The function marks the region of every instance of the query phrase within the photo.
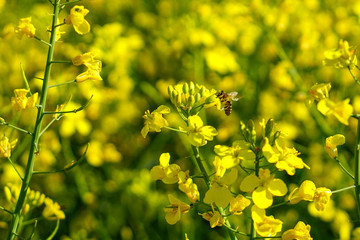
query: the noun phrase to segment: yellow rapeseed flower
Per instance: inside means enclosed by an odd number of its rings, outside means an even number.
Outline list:
[[[331,116],[331,115],[338,119],[341,123],[345,125],[349,125],[349,119],[353,113],[353,109],[352,105],[349,104],[350,100],[349,98],[337,103],[334,102],[326,98],[327,99],[323,99],[317,104],[317,108],[323,115],[327,116]]]
[[[280,179],[275,179],[274,175],[271,175],[269,169],[264,169],[260,168],[259,172],[259,176],[254,175],[249,175],[243,179],[240,185],[240,190],[246,192],[252,192],[252,199],[255,205],[260,208],[264,209],[270,207],[273,202],[273,196],[284,196],[287,192],[287,187],[285,183]]]
[[[264,155],[268,162],[273,163],[275,163],[275,166],[280,170],[284,170],[290,175],[294,175],[295,173],[295,169],[301,169],[305,167],[305,168],[310,169],[310,167],[304,163],[302,159],[297,156],[300,154],[295,148],[291,148],[285,147],[280,145],[278,141],[276,139],[274,146],[270,146],[268,138],[265,137],[265,143],[262,150]]]
[[[261,209],[255,205],[251,208],[251,212],[252,218],[254,222],[254,227],[256,231],[260,236],[265,237],[269,237],[274,236],[279,232],[281,231],[282,227],[282,221],[278,219],[276,219],[272,216],[266,216],[266,214],[265,209]]]
[[[37,101],[38,97],[38,93],[34,93],[32,96],[28,97],[27,96],[28,92],[29,94],[29,90],[25,89],[16,89],[15,88],[14,93],[15,96],[11,98],[11,102],[13,107],[16,111],[19,111],[25,109],[34,107]]]
[[[11,156],[11,151],[15,146],[17,142],[17,139],[11,142],[10,142],[8,138],[4,135],[0,140],[0,157],[4,157],[6,158]]]
[[[243,195],[240,194],[236,196],[236,198],[233,197],[230,201],[230,205],[229,210],[231,214],[236,215],[240,215],[244,212],[242,212],[246,207],[250,205],[251,201],[243,196]]]
[[[80,6],[76,5],[70,11],[70,15],[65,19],[65,23],[68,24],[72,24],[76,32],[81,35],[88,33],[90,30],[90,25],[84,18],[89,12],[89,10],[84,8],[84,6]]]
[[[336,134],[336,135],[326,138],[326,143],[325,148],[331,158],[333,158],[333,159],[338,156],[338,152],[337,147],[339,145],[343,145],[345,142],[345,136],[344,136],[340,134]]]
[[[350,67],[350,69],[354,68],[356,66],[357,62],[357,58],[355,54],[355,51],[353,47],[350,47],[348,42],[341,39],[339,42],[338,49],[329,50],[324,53],[325,57],[323,61],[323,65],[328,66],[333,66],[336,68],[345,68]]]
[[[60,205],[49,198],[46,198],[45,201],[45,207],[43,210],[42,214],[45,219],[50,220],[65,219],[65,214],[61,209]]]
[[[190,206],[187,204],[181,201],[172,195],[170,194],[168,194],[168,198],[170,202],[170,205],[164,208],[165,214],[166,212],[165,218],[167,222],[167,223],[172,225],[179,221],[181,217],[181,215],[186,213],[190,210]]]
[[[191,202],[195,203],[196,202],[200,200],[200,193],[199,193],[197,185],[193,182],[192,178],[189,177],[189,171],[183,172],[184,171],[180,171],[178,174],[178,178],[179,190],[185,193]]]
[[[207,142],[207,140],[213,140],[213,137],[217,135],[218,134],[215,128],[209,125],[205,126],[204,127],[202,119],[199,116],[195,115],[194,116],[190,116],[188,119],[188,127],[184,128],[183,130],[187,131],[188,133],[190,143],[195,146],[198,147],[205,145]]]
[[[212,211],[207,212],[202,214],[198,214],[201,215],[205,220],[209,221],[210,225],[211,228],[220,227],[225,224],[225,220],[224,219],[218,211],[214,210],[212,204]]]
[[[179,173],[181,169],[179,168],[181,167],[176,164],[169,164],[170,158],[170,154],[168,153],[162,153],[159,160],[160,164],[161,165],[155,166],[153,167],[150,172],[151,176],[153,180],[160,180],[167,184],[171,184],[179,182],[178,181],[178,173]]]
[[[329,97],[329,92],[331,88],[331,84],[329,83],[325,83],[317,84],[313,85],[309,91],[309,96],[307,99],[307,104],[310,106],[314,100],[319,101],[321,100]]]
[[[289,200],[291,204],[295,204],[301,201],[301,200],[310,201],[314,201],[315,205],[315,207],[318,211],[322,211],[324,210],[326,205],[329,203],[332,193],[330,189],[324,187],[316,188],[315,184],[311,181],[310,180],[306,180],[301,184],[300,188],[297,188],[292,191],[289,195]]]
[[[305,223],[301,221],[299,221],[294,228],[295,229],[290,229],[284,232],[282,236],[282,240],[295,240],[293,239],[300,240],[311,240],[313,239],[310,235],[311,226],[309,225],[305,225]]]
[[[232,147],[230,147],[223,145],[215,145],[214,150],[217,155],[221,157],[221,164],[224,168],[229,169],[240,164],[242,160],[248,160],[252,161],[255,160],[255,155],[250,149],[250,144],[242,140],[237,141],[233,142]]]
[[[31,17],[26,17],[28,18],[21,18],[18,25],[15,29],[15,32],[18,38],[21,39],[23,36],[24,35],[29,38],[33,38],[35,35],[36,30],[34,26],[31,22]]]
[[[167,114],[170,113],[170,109],[166,106],[162,105],[157,108],[157,109],[150,113],[148,109],[143,116],[144,120],[145,118],[145,123],[143,129],[142,127],[141,133],[144,138],[147,136],[148,132],[161,132],[161,129],[165,126],[169,126],[167,121],[164,117],[163,119],[163,114]]]

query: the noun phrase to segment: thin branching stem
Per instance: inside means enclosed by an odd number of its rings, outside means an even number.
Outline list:
[[[51,44],[43,40],[36,36],[34,36],[35,39],[48,46],[51,47]]]
[[[349,65],[348,68],[348,69],[351,75],[355,81],[356,83],[360,85],[360,82],[359,81],[353,73]]]
[[[360,219],[360,121],[358,120],[357,132],[355,148],[355,154],[354,158],[355,164],[354,185],[356,186],[355,191],[355,197],[357,205],[358,216]]]
[[[333,194],[344,191],[355,188],[357,186],[354,185],[340,189],[331,191],[332,193]]]
[[[12,215],[14,213],[10,211],[1,206],[0,205],[0,209]]]
[[[24,129],[18,127],[6,122],[0,122],[0,125],[2,125],[10,127],[19,131],[23,132],[27,134],[32,135],[32,134],[31,132]]]
[[[75,113],[81,111],[86,108],[89,104],[93,96],[93,94],[90,98],[85,104],[78,108],[73,110],[65,111],[44,111],[43,113],[44,115],[51,114],[60,114]]]
[[[10,157],[7,157],[7,158],[9,162],[12,166],[15,171],[23,182],[23,178],[17,169]]]
[[[164,126],[164,128],[174,131],[187,134],[188,132],[178,129],[172,128],[173,127]]]
[[[52,85],[51,85],[47,88],[51,88],[65,85],[76,83],[76,79],[73,80],[65,82]]]
[[[66,60],[54,60],[50,62],[53,64],[54,63],[72,63],[72,61]]]
[[[14,211],[13,218],[9,227],[9,232],[6,240],[13,240],[17,237],[19,229],[21,229],[21,217],[22,219],[21,211],[24,205],[27,192],[33,175],[33,171],[37,146],[39,145],[41,127],[43,119],[47,96],[48,90],[48,85],[50,77],[51,67],[51,62],[53,59],[56,37],[56,31],[55,24],[57,20],[60,8],[59,7],[59,0],[54,0],[54,9],[52,23],[50,40],[50,44],[43,41],[49,47],[48,52],[44,74],[42,89],[40,97],[40,102],[36,119],[31,143],[23,181],[21,187]],[[41,39],[37,39],[41,41]]]
[[[348,175],[353,179],[355,179],[355,178],[343,165],[339,160],[338,157],[333,158],[336,160],[338,164],[344,172]]]

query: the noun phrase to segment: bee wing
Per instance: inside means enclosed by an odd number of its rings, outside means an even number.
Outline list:
[[[229,93],[228,94],[229,98],[234,101],[238,101],[240,99],[236,96],[238,96],[238,92],[231,92]]]

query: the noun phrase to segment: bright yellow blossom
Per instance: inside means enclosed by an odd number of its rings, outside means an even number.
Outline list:
[[[237,171],[234,167],[230,172],[226,173],[222,178],[215,178],[209,190],[207,191],[203,200],[204,203],[210,204],[214,203],[219,207],[225,207],[228,205],[232,198],[232,194],[230,191],[230,185],[236,181],[237,177]]]
[[[162,153],[159,160],[160,164],[160,165],[153,167],[150,172],[151,176],[153,180],[160,180],[167,184],[172,184],[178,182],[178,173],[179,173],[181,169],[180,168],[177,164],[169,164],[170,158],[170,154],[168,153]]]
[[[274,146],[270,146],[268,138],[265,138],[265,143],[262,150],[264,155],[268,162],[273,163],[275,163],[275,166],[280,170],[284,170],[290,175],[294,175],[295,173],[295,169],[301,169],[305,167],[305,168],[310,169],[310,167],[303,162],[301,158],[297,157],[300,153],[294,148],[290,148],[286,147],[280,145],[276,139]]]
[[[96,53],[92,52],[86,52],[88,53],[81,54],[77,56],[72,59],[72,63],[76,66],[79,66],[83,64],[86,65],[90,63],[95,61],[95,59]]]
[[[290,229],[284,232],[282,236],[282,240],[311,240],[313,239],[310,235],[311,226],[309,225],[305,225],[305,223],[301,221],[299,221],[294,228],[295,229]]]
[[[353,109],[352,105],[349,104],[350,100],[351,99],[346,99],[343,101],[336,103],[328,99],[323,99],[317,104],[317,108],[323,115],[328,116],[332,115],[338,119],[341,123],[345,125],[349,125],[349,119],[353,113]]]
[[[167,107],[163,105],[161,105],[155,110],[151,113],[148,109],[143,116],[144,120],[145,118],[145,123],[143,129],[142,127],[141,133],[144,138],[147,136],[148,132],[161,132],[161,130],[164,126],[168,126],[167,120],[161,115],[170,113],[170,108]]]
[[[61,209],[60,205],[49,198],[46,198],[45,201],[45,207],[43,210],[42,214],[45,219],[50,220],[65,219],[65,214]]]
[[[178,174],[178,178],[179,190],[180,190],[186,194],[190,201],[194,203],[200,200],[200,194],[198,190],[197,186],[189,176],[188,171],[185,172],[181,171]]]
[[[204,126],[202,120],[199,116],[195,115],[194,116],[190,116],[188,119],[188,127],[184,128],[183,130],[187,131],[188,133],[190,143],[195,146],[198,147],[205,145],[207,142],[207,140],[213,140],[213,137],[217,135],[218,134],[215,128],[211,126]]]
[[[319,187],[321,188],[317,188],[314,194],[314,199],[315,207],[318,211],[322,211],[326,208],[325,207],[330,200],[332,193],[330,189],[323,187]]]
[[[10,142],[8,138],[4,135],[0,140],[0,157],[4,157],[6,158],[11,156],[11,151],[15,146],[17,142],[17,139],[11,142]]]
[[[215,145],[214,150],[217,155],[221,157],[221,164],[224,168],[229,169],[241,163],[242,160],[247,160],[251,161],[255,160],[255,155],[250,149],[250,144],[242,140],[237,141],[233,142],[232,147],[230,147],[223,145]]]
[[[102,76],[101,78],[100,73],[102,69],[102,62],[98,60],[85,65],[88,67],[86,71],[80,74],[76,77],[76,82],[79,83],[89,80],[96,80],[100,81],[102,80]]]
[[[308,104],[310,105],[314,100],[319,101],[323,99],[328,98],[330,89],[331,89],[331,84],[329,83],[325,83],[317,84],[313,85],[309,91]]]
[[[232,198],[230,201],[230,205],[229,210],[231,214],[236,215],[241,215],[243,210],[248,206],[250,205],[251,201],[243,196],[243,195],[240,194],[235,197],[237,198]]]
[[[301,201],[302,200],[308,201],[312,201],[314,197],[314,195],[316,188],[315,184],[311,181],[309,180],[305,180],[300,186],[300,188],[296,188],[290,193],[288,198],[291,204],[295,204]]]
[[[23,36],[24,35],[29,38],[33,38],[35,35],[36,30],[34,26],[31,22],[31,17],[26,17],[28,18],[21,18],[18,25],[15,29],[15,32],[19,39],[21,39]]]
[[[355,67],[357,63],[357,59],[355,53],[355,49],[352,47],[350,47],[348,42],[341,39],[339,42],[338,49],[329,50],[324,53],[325,57],[324,62],[323,60],[323,65],[328,66],[333,66],[336,68],[345,68],[350,67],[350,69],[354,68]]]
[[[170,202],[170,205],[164,208],[165,214],[166,212],[165,218],[167,222],[167,223],[172,225],[179,221],[181,217],[181,215],[186,213],[190,210],[190,206],[187,204],[181,201],[172,195],[170,194],[168,194],[168,198]]]
[[[326,205],[329,203],[332,193],[330,189],[324,187],[316,188],[315,184],[311,181],[310,180],[306,180],[301,184],[300,188],[297,188],[292,191],[289,195],[289,200],[291,204],[295,204],[301,201],[302,200],[310,201],[314,201],[315,205],[315,207],[318,211],[322,211],[324,210]]]
[[[339,145],[343,145],[345,142],[345,136],[344,136],[340,134],[336,134],[336,135],[326,138],[326,143],[325,148],[331,158],[333,158],[333,159],[338,156],[338,152],[337,147]]]
[[[254,175],[249,175],[243,179],[240,185],[240,190],[246,192],[252,192],[252,199],[255,205],[260,208],[264,209],[270,207],[273,202],[273,196],[284,196],[287,192],[287,187],[285,183],[280,179],[274,178],[274,175],[270,175],[270,171],[268,169],[264,169],[260,168],[259,172],[259,176]]]
[[[212,204],[212,211],[207,212],[202,214],[200,214],[205,220],[209,221],[210,225],[211,228],[220,227],[223,225],[224,225],[225,221],[224,219],[219,212],[214,210]]]
[[[84,6],[80,6],[76,5],[71,9],[70,14],[65,20],[65,23],[68,24],[72,24],[76,32],[81,35],[88,33],[90,30],[90,25],[84,18],[89,12],[89,10],[84,8]]]
[[[26,96],[29,91],[30,90],[24,89],[15,89],[14,92],[15,97],[12,97],[11,100],[13,108],[17,111],[19,111],[25,109],[34,107],[37,101],[38,97],[38,93],[35,93],[29,97]]]
[[[282,227],[282,221],[274,218],[273,216],[266,216],[266,214],[265,209],[262,209],[254,205],[251,209],[252,214],[252,218],[254,222],[254,227],[256,231],[260,236],[265,237],[269,237],[274,236],[279,232],[281,231]]]

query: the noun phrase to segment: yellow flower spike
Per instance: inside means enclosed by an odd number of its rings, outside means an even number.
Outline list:
[[[252,192],[252,197],[254,204],[258,207],[263,209],[267,208],[271,206],[273,202],[273,196],[284,196],[287,192],[287,187],[285,183],[280,179],[275,179],[273,175],[270,175],[270,171],[267,169],[261,169],[260,167],[259,173],[259,177],[254,175],[250,175],[244,178],[240,185],[240,190],[247,192]]]
[[[321,188],[317,188],[314,194],[314,198],[315,208],[319,211],[324,211],[325,207],[328,203],[330,200],[330,196],[331,198],[332,193],[330,189],[323,187],[319,187]]]
[[[313,201],[314,196],[316,188],[315,184],[311,181],[309,180],[305,180],[300,186],[300,188],[297,188],[295,189],[290,193],[288,198],[290,202],[290,204],[295,204],[301,201],[302,200],[309,201]]]
[[[178,174],[178,178],[179,190],[185,193],[190,201],[194,203],[195,203],[200,200],[200,194],[197,186],[189,176],[189,171],[183,172],[184,171],[180,171]]]
[[[0,157],[2,157],[6,158],[11,156],[11,150],[16,146],[17,140],[17,139],[11,142],[9,140],[6,136],[3,136],[0,140]]]
[[[26,96],[29,92],[29,90],[25,89],[15,89],[14,92],[15,97],[12,97],[11,100],[12,105],[15,110],[18,111],[29,108],[33,108],[35,105],[37,101],[38,97],[38,93],[34,93],[32,96],[28,97]]]
[[[338,153],[337,146],[342,145],[345,143],[345,136],[344,136],[340,134],[336,134],[336,135],[326,138],[326,143],[325,148],[331,158],[333,159],[338,156]]]
[[[339,42],[338,49],[329,50],[324,53],[325,57],[323,61],[323,65],[328,66],[332,66],[339,69],[344,68],[350,67],[350,69],[352,69],[356,66],[357,62],[357,58],[356,57],[354,48],[349,46],[348,42],[341,39]]]
[[[250,200],[245,198],[243,195],[240,194],[235,197],[237,198],[232,198],[230,201],[230,205],[229,210],[231,214],[236,215],[241,215],[243,210],[250,205],[251,201]]]
[[[21,39],[22,39],[23,35],[24,35],[29,38],[33,38],[35,35],[36,30],[33,24],[31,24],[31,17],[26,17],[28,18],[21,18],[18,25],[15,29],[15,32],[18,38]]]
[[[300,221],[299,221],[294,228],[295,229],[290,229],[284,232],[282,236],[282,240],[295,240],[293,239],[300,240],[311,240],[313,239],[310,235],[311,226],[310,225],[306,225],[304,222]]]
[[[90,30],[90,24],[86,21],[84,17],[89,13],[89,10],[84,8],[84,6],[80,6],[76,5],[70,11],[70,15],[65,19],[65,23],[68,24],[72,24],[76,32],[81,35],[88,33]]]
[[[204,146],[207,142],[207,140],[213,140],[213,137],[217,135],[218,134],[215,128],[211,126],[203,126],[203,122],[201,118],[199,116],[195,115],[194,116],[190,116],[188,119],[188,125],[189,126],[182,130],[184,130],[188,132],[189,140],[191,144],[197,147]]]
[[[190,210],[190,206],[187,204],[181,201],[172,195],[170,194],[168,194],[168,198],[170,202],[170,205],[164,208],[165,214],[166,212],[165,218],[167,222],[167,223],[172,225],[176,223],[180,220],[181,216],[182,215],[186,213]]]
[[[166,184],[173,184],[178,182],[178,173],[179,173],[181,169],[180,168],[177,164],[169,164],[170,158],[170,154],[168,153],[162,153],[159,160],[160,164],[160,165],[153,167],[150,172],[151,176],[153,180],[160,180]]]
[[[50,220],[65,219],[65,214],[61,209],[60,205],[49,198],[46,198],[44,202],[45,202],[45,207],[43,210],[42,215],[45,219]]]
[[[350,100],[349,98],[337,103],[336,103],[328,99],[323,99],[317,104],[317,108],[323,115],[328,116],[334,116],[340,122],[345,125],[349,125],[349,119],[353,113],[353,109],[352,105],[349,104]]]
[[[290,148],[286,147],[280,145],[278,141],[276,139],[274,146],[270,146],[268,138],[265,137],[265,142],[263,148],[262,147],[263,154],[269,163],[275,163],[275,166],[280,170],[284,170],[290,175],[294,175],[296,169],[301,169],[305,167],[305,168],[310,169],[310,167],[303,162],[301,158],[297,157],[300,153],[294,148]]]
[[[257,207],[255,204],[251,209],[251,212],[252,218],[254,222],[254,227],[256,231],[260,236],[265,237],[269,237],[274,236],[279,232],[281,231],[282,227],[282,221],[274,218],[273,216],[266,216],[265,210]]]
[[[142,127],[141,133],[144,138],[147,136],[148,132],[161,132],[161,130],[164,126],[168,126],[167,120],[161,115],[165,114],[169,114],[171,109],[163,105],[161,105],[155,110],[154,110],[151,114],[149,110],[146,111],[144,116],[142,117],[145,119],[145,123],[143,129]]]

